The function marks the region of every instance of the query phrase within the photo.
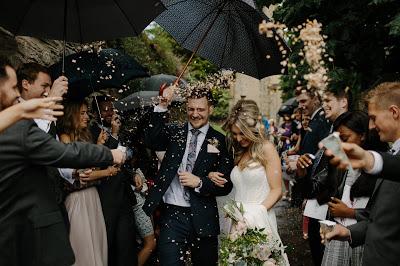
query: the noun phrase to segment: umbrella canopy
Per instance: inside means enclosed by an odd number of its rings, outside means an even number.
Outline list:
[[[144,90],[151,91],[159,91],[162,84],[169,84],[167,85],[174,83],[177,78],[176,76],[164,74],[157,74],[145,79],[143,83]],[[180,79],[179,81],[179,85],[182,86],[186,86],[187,82],[184,80]]]
[[[119,100],[114,103],[114,107],[120,111],[125,112],[140,108],[145,109],[143,108],[148,107],[154,105],[158,103],[158,99],[159,93],[158,91],[140,91],[132,94],[123,99]],[[179,97],[175,97],[173,103],[171,104],[175,105],[183,103],[185,101],[183,98]]]
[[[293,97],[284,102],[281,106],[278,112],[278,115],[283,117],[286,113],[287,114],[291,115],[296,107],[298,106],[298,101],[297,103],[296,97]]]
[[[296,107],[298,106],[298,102],[296,98],[297,97],[293,97],[289,99],[282,104],[282,106],[291,106]]]
[[[138,35],[153,19],[165,9],[161,1],[157,0],[136,1],[126,0],[81,0],[77,1],[63,0],[42,0],[38,1],[28,0],[19,0],[15,1],[0,1],[0,8],[1,12],[0,21],[0,25],[16,35],[29,36],[83,43],[99,40],[104,40],[113,39],[119,37]]]
[[[102,49],[99,53],[93,52],[82,52],[70,55],[65,58],[65,74],[69,79],[69,89],[67,97],[72,98],[81,98],[85,97],[94,91],[104,88],[120,88],[128,81],[135,78],[148,76],[147,70],[143,67],[133,58],[115,49]],[[62,67],[62,62],[59,62],[49,68],[54,78],[60,75]]]
[[[264,14],[258,11],[247,3],[241,0],[162,0],[167,9],[161,15],[156,18],[156,22],[166,30],[185,48],[192,51],[196,51],[197,54],[211,61],[219,67],[224,68],[232,69],[254,77],[260,79],[272,75],[281,73],[282,66],[280,63],[282,60],[282,55],[279,49],[279,45],[275,38],[267,38],[259,34],[259,23],[268,19]],[[287,50],[288,49],[285,43],[280,37],[276,35],[282,47]]]
[[[134,109],[141,108],[148,106],[150,106],[155,103],[156,99],[159,96],[158,91],[140,91],[132,94],[121,100],[119,100],[114,103],[114,107],[120,111],[126,111]]]

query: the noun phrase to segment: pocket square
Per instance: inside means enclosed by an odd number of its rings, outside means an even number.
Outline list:
[[[207,152],[210,153],[219,153],[220,151],[214,146],[210,144],[208,144],[207,147]]]

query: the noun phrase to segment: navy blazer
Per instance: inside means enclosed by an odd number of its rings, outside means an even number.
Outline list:
[[[202,179],[202,186],[199,193],[195,192],[194,189],[189,189],[190,193],[190,199],[191,211],[193,215],[193,221],[196,232],[199,236],[214,236],[220,233],[217,205],[215,197],[229,194],[232,189],[233,185],[230,179],[230,174],[233,167],[233,156],[228,152],[225,137],[210,126],[203,144],[196,160],[192,173]],[[154,112],[151,119],[150,126],[145,137],[145,141],[149,148],[158,151],[166,151],[164,158],[154,185],[150,190],[143,208],[146,213],[150,215],[162,201],[162,198],[176,174],[182,161],[186,146],[188,130],[188,124],[166,124],[166,117],[165,113],[158,113]],[[208,177],[209,172],[215,171],[221,172],[228,181],[222,188],[215,185]],[[219,153],[207,153],[207,145],[212,138],[218,140],[218,147]]]

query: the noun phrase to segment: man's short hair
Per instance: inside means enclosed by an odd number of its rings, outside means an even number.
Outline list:
[[[187,99],[197,99],[201,98],[206,97],[208,102],[211,105],[215,105],[214,98],[210,89],[203,87],[196,87],[188,90],[187,97]]]
[[[339,99],[343,99],[343,98],[347,99],[348,110],[352,110],[353,100],[353,96],[350,88],[348,87],[344,88],[336,89],[332,88],[328,88],[326,91],[327,94],[331,94],[332,95],[336,98]]]
[[[39,72],[42,72],[51,76],[49,71],[48,68],[44,67],[44,66],[37,63],[32,62],[30,63],[26,63],[19,67],[17,71],[18,84],[17,82],[17,84],[20,89],[22,88],[22,80],[26,80],[30,83],[34,82],[37,78]]]
[[[318,94],[314,88],[310,88],[303,86],[297,86],[295,90],[295,96],[299,96],[299,95],[304,93],[308,95],[311,98],[317,97],[319,98]]]
[[[400,81],[395,81],[397,82],[385,82],[378,85],[373,89],[368,92],[364,99],[367,104],[372,103],[376,104],[379,108],[383,108],[384,109],[390,106],[391,105],[396,105],[400,107]]]
[[[5,56],[0,56],[0,81],[1,83],[4,79],[8,79],[8,75],[6,71],[6,67],[8,66],[12,68],[13,68],[13,66],[8,58],[4,57]]]

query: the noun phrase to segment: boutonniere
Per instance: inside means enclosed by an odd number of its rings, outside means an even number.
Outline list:
[[[208,141],[207,150],[208,153],[218,153],[220,152],[218,148],[219,143],[218,139],[214,138],[206,140]]]

